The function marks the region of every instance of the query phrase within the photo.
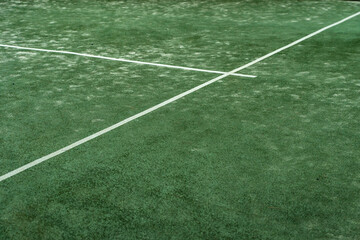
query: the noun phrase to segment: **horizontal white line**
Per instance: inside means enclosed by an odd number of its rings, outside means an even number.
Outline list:
[[[208,70],[196,68],[187,67],[155,63],[132,60],[130,60],[121,58],[117,58],[101,56],[94,55],[81,53],[72,52],[68,51],[54,50],[44,49],[34,48],[24,47],[12,45],[0,44],[0,47],[11,48],[19,49],[23,50],[36,51],[54,53],[63,54],[67,54],[80,56],[94,58],[109,60],[116,61],[146,65],[162,67],[177,69],[192,71],[211,73],[220,74],[225,74],[226,72],[212,70]],[[234,73],[235,74],[231,74],[231,75],[243,77],[255,78],[257,76],[252,75],[248,75],[244,74]]]
[[[280,48],[253,61],[245,65],[217,77],[189,90],[167,100],[141,112],[117,123],[107,128],[93,134],[78,141],[63,148],[52,153],[42,157],[29,163],[6,174],[0,176],[0,182],[22,172],[43,162],[67,151],[91,140],[102,135],[138,118],[143,116],[158,109],[179,99],[200,89],[213,83],[234,73],[240,70],[248,67],[269,57],[284,50],[301,42],[309,38],[343,22],[352,18],[360,14],[359,12],[340,21],[323,28],[289,44],[284,47]]]

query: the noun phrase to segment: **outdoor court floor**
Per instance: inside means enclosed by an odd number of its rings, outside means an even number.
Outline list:
[[[14,1],[0,0],[0,239],[247,239],[360,239],[360,3],[356,1],[296,1],[292,0],[226,1]]]

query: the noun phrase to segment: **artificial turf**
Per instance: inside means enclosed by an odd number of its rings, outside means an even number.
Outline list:
[[[0,183],[0,239],[357,239],[360,234],[360,124],[360,71],[359,67],[360,45],[360,17],[356,17],[246,69],[241,73],[258,75],[255,79],[230,76],[182,99],[22,173]],[[338,1],[253,1],[0,1],[0,43],[39,48],[62,50],[224,71],[230,71],[310,33],[360,11],[359,3]],[[73,56],[0,48],[0,176],[8,172],[213,78],[218,75],[168,69]]]

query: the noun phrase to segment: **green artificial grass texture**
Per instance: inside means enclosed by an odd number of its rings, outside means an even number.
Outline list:
[[[359,67],[360,45],[360,20],[358,16],[250,67],[240,73],[258,75],[255,79],[229,76],[188,96],[0,183],[0,239],[358,239],[360,235],[360,124],[360,71]],[[0,44],[6,44],[75,52],[223,71],[230,71],[321,28],[360,11],[360,4],[341,1],[253,1],[0,1]],[[67,55],[0,48],[0,175],[59,149],[213,78],[219,75],[147,66]]]

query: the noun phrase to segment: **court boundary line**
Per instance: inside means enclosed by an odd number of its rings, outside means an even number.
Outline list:
[[[81,56],[85,57],[101,59],[115,61],[130,63],[133,63],[143,65],[147,65],[161,67],[177,69],[185,70],[190,71],[204,72],[208,73],[223,74],[227,73],[227,72],[212,70],[203,69],[173,65],[157,63],[145,62],[144,61],[132,60],[121,58],[108,57],[83,53],[79,53],[70,51],[54,50],[37,48],[23,47],[14,45],[0,44],[0,47],[17,49],[31,51],[44,52],[62,54]],[[238,76],[243,77],[254,78],[257,76],[251,75],[236,73],[234,73],[233,76]]]
[[[251,62],[210,80],[193,88],[175,96],[158,104],[143,111],[106,128],[86,137],[71,144],[54,152],[33,161],[7,173],[1,176],[0,177],[0,182],[1,182],[28,169],[33,167],[43,162],[63,153],[91,140],[115,129],[123,125],[158,109],[171,103],[192,93],[232,74],[242,69],[244,69],[257,63],[267,58],[295,45],[324,31],[330,28],[340,24],[350,19],[355,17],[360,14],[360,11],[339,21],[325,27],[293,42],[285,46],[267,54]]]

